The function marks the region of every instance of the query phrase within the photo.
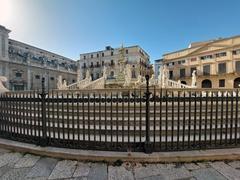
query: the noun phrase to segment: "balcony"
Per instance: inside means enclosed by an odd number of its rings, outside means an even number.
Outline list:
[[[217,62],[218,61],[224,61],[231,60],[231,58],[228,54],[227,56],[217,57],[215,58]]]
[[[240,59],[240,54],[234,54],[233,57],[233,59]]]

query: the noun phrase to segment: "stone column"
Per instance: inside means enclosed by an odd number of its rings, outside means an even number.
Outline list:
[[[27,66],[27,90],[31,90],[31,71],[29,66]]]

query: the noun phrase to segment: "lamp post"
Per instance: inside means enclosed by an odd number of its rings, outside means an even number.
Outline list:
[[[149,154],[152,153],[152,145],[150,141],[150,130],[149,113],[150,113],[149,110],[149,101],[151,93],[149,90],[149,77],[150,79],[149,72],[149,67],[147,67],[147,73],[145,77],[146,79],[146,90],[145,94],[146,102],[146,137],[144,145],[144,149],[145,153]]]

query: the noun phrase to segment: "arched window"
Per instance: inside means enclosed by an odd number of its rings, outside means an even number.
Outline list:
[[[110,76],[113,77],[114,77],[114,71],[111,71]]]
[[[181,84],[183,84],[187,85],[186,81],[181,81]]]
[[[202,88],[212,88],[212,82],[208,79],[206,79],[202,81]]]
[[[235,79],[234,78],[234,83],[233,87],[236,88],[240,88],[240,77],[239,77]]]
[[[134,68],[132,71],[132,78],[136,78],[136,72]]]

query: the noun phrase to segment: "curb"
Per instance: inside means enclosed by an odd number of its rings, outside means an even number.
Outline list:
[[[162,163],[185,162],[208,161],[225,160],[240,160],[240,148],[223,149],[203,150],[184,151],[170,152],[155,152],[151,154],[146,154],[142,152],[122,152],[104,151],[82,150],[71,149],[50,147],[42,147],[31,144],[8,140],[0,138],[0,148],[2,148],[18,152],[35,154],[35,155],[52,157],[54,158],[76,160],[84,161],[105,162],[114,162],[118,160],[125,162],[153,163]]]

